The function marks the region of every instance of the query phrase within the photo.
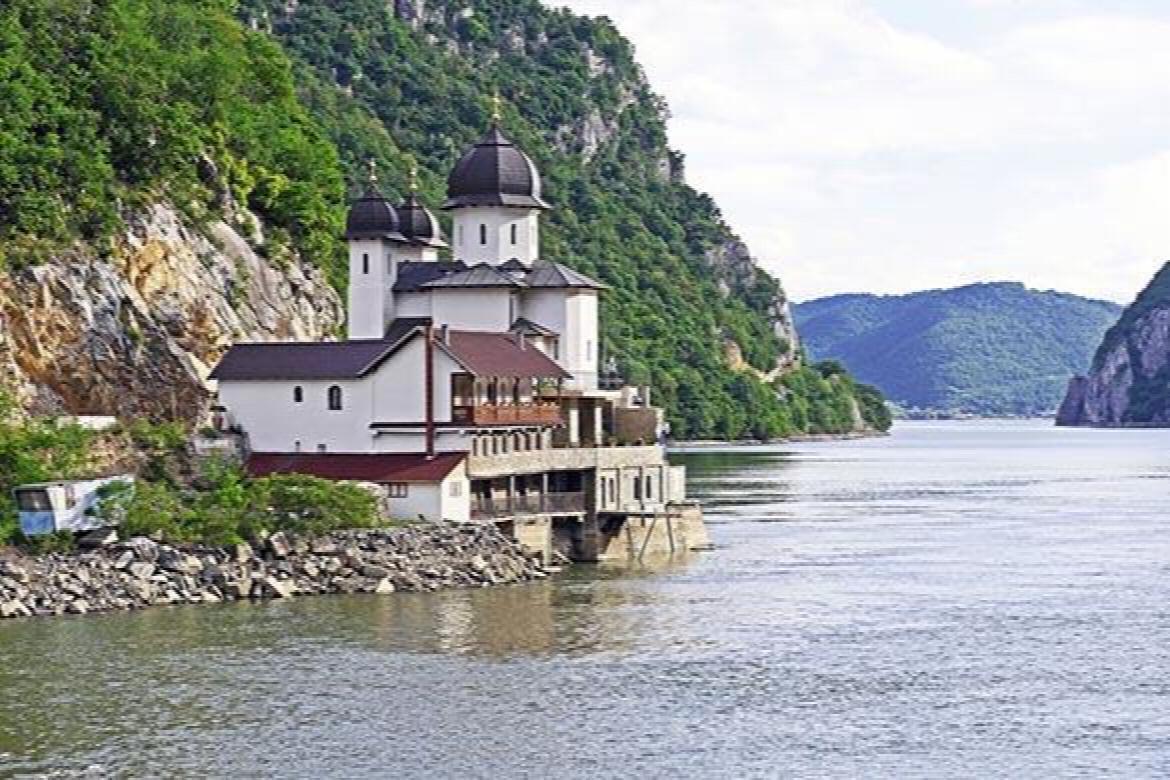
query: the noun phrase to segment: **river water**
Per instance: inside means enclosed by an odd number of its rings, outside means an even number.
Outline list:
[[[467,592],[321,598],[0,623],[0,776],[253,777],[1149,777],[1170,775],[1170,431],[1072,431],[1023,423],[902,423],[888,439],[685,452],[693,495],[704,501],[716,550],[680,561],[629,568],[578,567],[551,583]]]

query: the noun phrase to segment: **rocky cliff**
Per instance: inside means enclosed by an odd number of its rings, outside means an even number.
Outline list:
[[[99,257],[91,246],[83,245],[0,277],[0,385],[12,390],[23,407],[33,413],[67,413],[198,420],[205,413],[210,395],[205,378],[223,350],[235,340],[321,339],[334,336],[343,320],[342,302],[320,272],[295,258],[278,265],[255,251],[264,245],[258,222],[248,214],[239,220],[249,231],[216,220],[200,230],[188,224],[170,207],[160,204],[129,217],[109,256]],[[251,232],[251,245],[241,232]]]
[[[1170,426],[1170,264],[1166,264],[1150,284],[1123,313],[1120,320],[1106,335],[1095,357],[1089,374],[1072,378],[1057,417],[1057,425],[1115,427]]]

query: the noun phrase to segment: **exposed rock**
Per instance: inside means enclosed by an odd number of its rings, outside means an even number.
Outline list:
[[[726,296],[744,296],[751,292],[762,279],[764,274],[746,245],[741,240],[730,240],[707,251],[706,259],[719,281],[721,292]],[[767,314],[776,335],[786,347],[778,359],[776,366],[767,371],[755,371],[766,381],[770,381],[795,366],[798,361],[800,343],[788,301],[782,290],[777,288]],[[742,358],[742,346],[729,339],[725,339],[725,354],[730,366],[742,370],[751,368]]]
[[[1170,264],[1167,264],[1122,316],[1118,324],[1107,333],[1095,357],[1089,375],[1071,379],[1057,416],[1057,424],[1067,426],[1125,427],[1170,426]]]
[[[206,381],[210,368],[233,340],[320,339],[333,335],[343,318],[341,301],[320,272],[292,256],[279,265],[258,255],[240,231],[263,240],[254,217],[238,208],[228,209],[237,228],[221,220],[200,231],[190,227],[169,206],[157,205],[129,217],[127,229],[108,258],[80,249],[45,258],[45,263],[0,275],[0,382],[13,389],[25,408],[34,413],[112,414],[124,417],[175,417],[199,419],[209,396]]]

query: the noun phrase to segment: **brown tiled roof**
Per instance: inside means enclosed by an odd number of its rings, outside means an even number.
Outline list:
[[[211,373],[211,378],[218,380],[249,380],[344,379],[361,377],[374,369],[421,327],[429,322],[429,318],[399,318],[392,323],[384,339],[356,340],[337,342],[282,342],[237,344],[231,347]]]
[[[538,349],[530,344],[521,348],[516,334],[451,330],[448,334],[446,342],[441,342],[454,359],[470,372],[478,376],[490,376],[568,379],[572,376]]]
[[[301,474],[336,480],[366,481],[379,483],[398,482],[419,482],[430,483],[442,481],[466,458],[466,453],[440,453],[429,459],[424,454],[308,454],[254,453],[248,458],[246,469],[251,476],[260,477],[276,474]]]

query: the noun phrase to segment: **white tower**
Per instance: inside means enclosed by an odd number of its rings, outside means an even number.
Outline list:
[[[376,177],[371,170],[370,186],[366,193],[352,204],[347,219],[346,239],[349,247],[348,338],[353,339],[377,339],[383,337],[389,324],[395,319],[393,287],[397,276],[398,254],[409,242],[400,232],[398,215],[389,201],[376,190]]]
[[[443,207],[453,213],[452,245],[455,259],[470,265],[485,263],[495,266],[515,260],[529,267],[539,258],[539,214],[549,206],[542,200],[540,176],[531,159],[504,136],[499,127],[500,113],[497,95],[492,127],[485,136],[463,155],[454,168],[448,180],[448,198]]]

